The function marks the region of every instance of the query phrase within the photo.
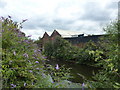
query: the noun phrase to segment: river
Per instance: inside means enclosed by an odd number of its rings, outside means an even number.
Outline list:
[[[70,62],[62,61],[52,60],[48,62],[50,64],[54,66],[54,68],[57,63],[59,66],[63,65],[67,68],[71,68],[70,71],[70,72],[73,77],[74,78],[70,79],[68,80],[76,83],[83,83],[83,82],[85,79],[90,80],[92,80],[93,73],[97,73],[98,72],[98,68],[90,66],[85,65],[75,64]]]

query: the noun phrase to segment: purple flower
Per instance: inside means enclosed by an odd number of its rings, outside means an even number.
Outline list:
[[[21,43],[21,41],[18,41],[18,43]]]
[[[29,70],[29,72],[32,72],[32,70]]]
[[[39,63],[37,60],[35,63]]]
[[[28,54],[26,53],[22,55],[25,57],[28,58]]]
[[[38,50],[34,50],[35,54],[37,51]]]
[[[24,40],[23,42],[30,43],[28,40]]]
[[[40,52],[42,51],[38,49],[39,53]]]
[[[14,30],[17,30],[17,28],[14,28]]]
[[[44,60],[45,59],[48,58],[43,56]]]
[[[58,70],[59,68],[58,64],[57,63],[55,68]]]
[[[42,77],[45,78],[46,78],[45,74],[43,73],[42,72]]]
[[[4,32],[4,30],[1,31]]]
[[[10,28],[7,30],[12,30]]]
[[[54,83],[54,81],[51,82]]]
[[[32,55],[35,57],[38,55],[34,54]]]
[[[30,62],[30,60],[27,61]]]
[[[19,37],[23,36],[19,34],[18,37]]]
[[[84,88],[85,84],[83,82],[82,86],[82,90],[84,90]]]
[[[13,54],[16,55],[16,52],[14,50]]]
[[[26,86],[26,83],[24,83],[24,86]]]
[[[82,86],[84,87],[85,85],[83,82]]]
[[[11,84],[12,87],[10,88],[15,88],[17,86],[13,84]]]
[[[39,68],[36,68],[36,70],[39,70]]]

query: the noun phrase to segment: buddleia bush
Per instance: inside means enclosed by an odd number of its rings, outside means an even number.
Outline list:
[[[21,23],[13,22],[11,19],[11,17],[7,18],[2,17],[1,19],[2,23],[2,80],[3,88],[31,88],[35,87],[35,84],[37,80],[36,76],[41,74],[39,73],[43,73],[42,67],[43,69],[43,63],[45,59],[44,58],[42,54],[41,56],[40,50],[36,48],[36,46],[31,39],[28,38],[31,36],[25,36],[25,34],[19,30],[22,28],[22,23],[26,21],[24,19]],[[42,78],[41,76],[40,78]]]
[[[56,88],[60,87],[59,85],[55,86],[58,82],[64,79],[65,81],[68,77],[65,75],[69,75],[69,71],[67,74],[67,71],[65,68],[58,67],[55,69],[55,68],[51,66],[51,70],[49,72],[49,67],[44,67],[49,64],[46,64],[45,62],[46,58],[42,53],[41,55],[41,50],[39,50],[36,44],[29,38],[30,36],[31,35],[27,36],[22,32],[20,30],[22,27],[23,22],[27,21],[25,20],[24,20],[20,23],[15,22],[11,19],[10,15],[8,18],[1,17],[2,25],[2,62],[1,60],[2,66],[2,71],[1,69],[2,75],[2,88]],[[66,72],[66,73],[60,73],[62,72]],[[60,70],[55,70],[57,69],[59,69]],[[58,75],[55,75],[56,74]],[[61,78],[62,76],[62,79]],[[58,79],[55,79],[56,78]],[[65,85],[64,86],[65,88]]]

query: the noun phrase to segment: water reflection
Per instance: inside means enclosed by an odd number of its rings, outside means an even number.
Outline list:
[[[73,77],[72,79],[68,79],[71,81],[77,83],[83,83],[83,82],[85,79],[90,80],[92,80],[93,73],[96,73],[98,70],[98,68],[93,67],[85,65],[81,65],[75,64],[71,62],[72,63],[64,61],[60,61],[52,60],[53,61],[49,61],[48,63],[54,66],[57,64],[59,64],[61,67],[61,65],[65,65],[66,68],[71,68],[71,71],[70,72]]]

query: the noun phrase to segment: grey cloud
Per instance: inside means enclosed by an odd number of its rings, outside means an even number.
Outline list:
[[[83,24],[81,25],[74,26],[74,22],[78,21],[76,20],[71,20],[57,19],[53,19],[51,23],[49,21],[48,22],[46,18],[40,18],[39,16],[39,18],[29,21],[29,19],[26,23],[25,25],[24,23],[24,28],[29,29],[27,30],[32,29],[37,29],[41,28],[48,31],[53,31],[55,29],[70,30],[79,30],[77,31],[84,30],[91,30],[88,28],[90,27]],[[94,27],[91,27],[92,31]]]
[[[68,24],[66,25],[70,24],[72,24],[77,20],[71,20],[59,19],[54,19],[53,22],[57,24]]]
[[[46,30],[52,31],[54,29],[64,29],[65,31],[65,29],[69,30],[71,28],[69,26],[75,22],[75,20],[67,20],[56,18],[52,19],[51,17],[51,21],[47,20],[50,18],[40,17],[35,17],[34,19],[28,20],[29,21],[25,22],[24,27],[26,29],[37,29],[42,28]]]
[[[0,1],[0,8],[4,8],[7,4],[6,2],[2,1]]]
[[[52,23],[50,24],[40,24],[39,26],[40,28],[44,28],[46,30],[52,31],[54,29],[61,29],[66,30],[67,28],[67,31],[70,27],[69,28],[67,24],[59,23]],[[46,23],[47,23],[47,22],[46,21]]]
[[[40,26],[39,25],[44,23],[44,19],[43,18],[35,17],[31,19],[27,19],[29,20],[24,23],[24,28],[27,29],[36,29]]]
[[[102,9],[100,5],[98,4],[100,3],[94,2],[88,2],[90,3],[86,3],[85,8],[84,7],[85,12],[83,16],[81,17],[80,18],[80,19],[85,20],[98,21],[105,21],[110,19],[110,12],[106,9]]]
[[[90,23],[95,22],[97,23],[95,24],[99,24],[101,26],[102,24],[107,22],[110,18],[110,12],[106,9],[102,9],[100,5],[98,4],[100,3],[94,2],[88,2],[90,3],[86,3],[84,9],[85,13],[80,18],[80,13],[76,13],[79,14],[75,16],[78,17],[78,18],[74,20],[70,19],[69,20],[67,19],[62,19],[54,17],[53,19],[53,17],[49,18],[51,17],[40,16],[36,16],[32,18],[33,19],[27,21],[24,25],[24,28],[29,29],[37,29],[41,28],[48,31],[53,31],[55,29],[72,30],[70,29],[77,30],[94,30],[97,28],[91,27],[88,25],[84,25],[84,24],[75,26],[74,23],[78,21],[82,21],[87,20],[92,22]]]
[[[118,2],[112,2],[107,6],[105,6],[109,9],[118,9]]]

